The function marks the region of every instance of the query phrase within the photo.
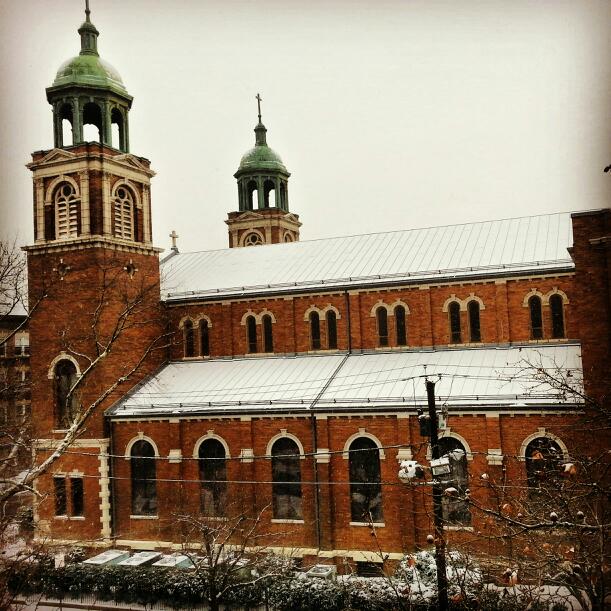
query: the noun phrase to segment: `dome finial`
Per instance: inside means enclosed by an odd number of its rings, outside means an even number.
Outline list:
[[[255,142],[256,146],[266,146],[266,127],[262,124],[261,113],[261,103],[262,99],[259,93],[254,97],[257,99],[258,109],[258,123],[254,130],[256,135],[256,140]]]
[[[85,11],[86,19],[80,27],[78,31],[81,37],[81,48],[80,55],[98,55],[97,46],[97,38],[99,33],[93,24],[90,19],[90,13],[89,0],[85,0]]]

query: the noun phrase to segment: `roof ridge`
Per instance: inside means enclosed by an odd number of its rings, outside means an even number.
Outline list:
[[[544,213],[528,215],[458,223],[451,223],[443,225],[434,225],[423,227],[415,227],[404,229],[400,229],[385,231],[361,233],[314,238],[291,243],[292,245],[323,241],[382,235],[387,235],[434,229],[441,229],[451,227],[463,227],[469,225],[479,225],[489,223],[511,221],[544,217],[548,217],[569,215],[574,213],[574,211],[560,211],[562,212]],[[228,251],[235,251],[239,252],[240,249],[227,247],[218,249],[200,250],[176,253],[179,255],[190,255]],[[265,244],[261,247],[286,246],[286,243]],[[159,263],[164,264],[167,259]]]

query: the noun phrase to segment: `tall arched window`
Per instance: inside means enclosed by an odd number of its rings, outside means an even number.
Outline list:
[[[120,186],[116,191],[114,202],[114,236],[127,239],[134,239],[134,197],[130,190],[124,186]]]
[[[394,310],[396,333],[396,342],[397,346],[403,346],[407,345],[406,309],[401,305],[397,305]]]
[[[246,189],[247,191],[246,209],[251,210],[255,209],[258,205],[258,189],[256,181],[248,181]]]
[[[195,357],[195,334],[193,324],[191,320],[185,321],[183,326],[184,342],[184,355],[186,358]]]
[[[444,520],[451,525],[469,525],[471,522],[471,515],[468,502],[465,498],[465,494],[469,487],[468,476],[468,463],[465,449],[461,442],[455,438],[451,437],[443,437],[438,440],[441,457],[455,450],[461,450],[463,453],[461,460],[451,460],[452,468],[452,482],[447,484],[443,484],[444,490],[451,487],[456,488],[457,492],[455,495],[448,495],[444,494],[442,498],[442,507]]]
[[[550,297],[549,302],[551,312],[552,332],[552,338],[557,339],[564,338],[565,336],[564,316],[563,307],[563,300],[562,296],[558,294],[555,294]]]
[[[317,311],[312,311],[309,315],[310,326],[310,330],[311,350],[319,350],[321,347],[320,322],[320,317]]]
[[[74,420],[77,415],[79,405],[77,397],[74,391],[70,396],[70,391],[78,379],[77,369],[72,361],[65,359],[59,361],[56,365],[54,370],[55,374],[55,394],[56,416],[57,425],[62,429],[68,428]]]
[[[378,346],[383,347],[388,346],[388,315],[387,311],[385,307],[381,306],[376,311],[376,318],[378,334]]]
[[[246,329],[247,337],[248,353],[257,353],[258,349],[257,342],[257,337],[256,320],[254,316],[248,316],[246,319]]]
[[[73,185],[65,181],[59,185],[55,191],[55,234],[58,239],[76,237],[80,234],[79,202]]]
[[[262,317],[263,332],[263,336],[264,352],[268,353],[272,353],[274,349],[273,346],[273,340],[272,317],[267,314]]]
[[[461,323],[460,314],[460,304],[455,301],[449,304],[448,310],[449,314],[450,336],[450,343],[455,344],[462,343]]]
[[[327,337],[327,344],[329,349],[337,349],[337,317],[336,313],[332,310],[328,310],[326,313]]]
[[[133,445],[131,449],[131,485],[132,515],[156,515],[157,509],[156,472],[155,451],[151,443],[145,440],[138,440]]]
[[[205,318],[199,321],[200,337],[200,344],[201,356],[209,356],[210,354],[209,326],[208,322]]]
[[[226,454],[223,444],[218,439],[205,439],[199,447],[199,471],[201,483],[201,508],[202,514],[208,517],[214,517],[223,516],[225,511],[227,491]]]
[[[536,296],[531,296],[528,301],[528,305],[530,314],[530,331],[531,339],[543,339],[543,333],[542,308],[540,297]]]
[[[383,520],[381,477],[379,449],[372,439],[365,437],[358,437],[351,444],[349,448],[349,468],[351,503],[351,520],[355,522],[379,522]]]
[[[469,330],[470,342],[481,342],[480,314],[480,304],[475,300],[471,300],[468,304]]]
[[[548,437],[542,436],[531,441],[527,446],[525,452],[525,463],[528,486],[534,490],[538,489],[546,484],[553,484],[555,477],[558,473],[559,464],[564,455],[558,443]]]
[[[296,442],[288,437],[280,437],[273,445],[271,450],[272,458],[272,502],[273,518],[278,519],[302,519],[302,495],[300,461],[300,453]]]

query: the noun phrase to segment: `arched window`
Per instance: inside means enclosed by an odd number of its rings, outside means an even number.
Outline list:
[[[471,300],[468,304],[469,330],[470,342],[481,342],[480,314],[480,306],[479,302],[475,300]]]
[[[71,146],[73,143],[73,117],[72,106],[66,103],[62,105],[59,111],[59,117],[61,133],[61,146]]]
[[[210,354],[209,329],[209,325],[207,319],[203,319],[199,321],[200,337],[200,344],[201,356],[209,356]]]
[[[549,302],[551,312],[552,332],[552,338],[557,339],[564,338],[565,336],[564,316],[563,307],[563,300],[562,296],[558,294],[555,294],[550,297]]]
[[[157,509],[156,472],[155,451],[152,445],[146,440],[138,440],[133,445],[131,449],[131,485],[132,515],[156,515]]]
[[[262,245],[263,241],[260,235],[255,232],[251,232],[244,238],[243,245],[246,246],[255,246]]]
[[[406,311],[402,305],[397,305],[394,310],[396,333],[396,342],[397,346],[403,346],[407,345]]]
[[[328,310],[326,313],[327,335],[327,343],[329,349],[337,349],[337,317],[336,313],[332,310]]]
[[[63,182],[57,188],[55,192],[55,234],[58,239],[76,237],[80,234],[79,202],[73,185],[67,182]]]
[[[103,131],[102,124],[102,113],[100,108],[95,102],[88,102],[83,107],[82,112],[83,134],[83,141],[93,141],[102,142],[102,135]]]
[[[320,350],[321,346],[320,323],[320,317],[317,311],[313,311],[309,314],[310,326],[310,330],[311,350]]]
[[[125,121],[122,113],[118,108],[112,109],[111,118],[112,142],[113,147],[122,151],[126,151],[127,150],[125,134]]]
[[[376,311],[376,316],[378,335],[378,346],[383,347],[388,346],[388,315],[387,311],[385,307],[381,306]]]
[[[358,437],[351,444],[349,450],[349,468],[351,503],[351,520],[355,522],[379,522],[383,520],[380,460],[378,447],[372,439],[365,437]]]
[[[183,326],[184,342],[184,355],[186,358],[195,357],[195,335],[192,321],[188,320],[185,321]]]
[[[254,316],[248,316],[246,319],[246,329],[247,337],[248,353],[258,353],[257,339],[256,321]]]
[[[542,308],[540,297],[536,296],[531,296],[528,301],[528,305],[530,314],[530,331],[531,339],[543,339],[543,333]]]
[[[271,452],[272,456],[272,510],[274,519],[302,519],[302,493],[299,449],[295,441],[287,437],[281,437],[273,444]]]
[[[441,457],[455,450],[461,450],[463,454],[461,459],[457,461],[451,459],[452,471],[451,478],[453,482],[443,485],[444,490],[451,487],[456,488],[457,493],[452,495],[442,495],[442,501],[443,519],[451,525],[469,525],[471,522],[471,515],[468,502],[465,498],[465,494],[469,487],[468,466],[466,451],[462,443],[454,437],[441,437],[438,442]]]
[[[527,479],[529,488],[538,489],[547,484],[553,483],[558,472],[559,465],[561,460],[564,456],[563,452],[558,443],[549,437],[541,436],[531,441],[527,446],[525,452],[525,462]]]
[[[247,191],[247,209],[252,210],[258,206],[258,189],[256,181],[248,181],[246,189]]]
[[[65,429],[69,427],[76,417],[79,406],[76,392],[70,395],[70,391],[78,379],[77,369],[72,361],[65,359],[58,362],[55,367],[55,392],[56,418],[57,424],[61,429]]]
[[[264,206],[267,208],[272,207],[276,207],[276,196],[275,183],[269,179],[264,182]]]
[[[263,332],[264,348],[264,352],[268,353],[272,353],[274,349],[273,346],[273,339],[272,320],[271,316],[266,314],[262,318]]]
[[[462,342],[461,326],[460,311],[460,304],[455,301],[449,304],[448,310],[449,314],[450,334],[450,343],[457,344]]]
[[[205,439],[199,447],[199,471],[201,483],[201,508],[202,514],[208,517],[223,516],[226,505],[227,481],[226,464],[226,453],[223,445],[218,439]]]
[[[130,190],[124,186],[120,186],[116,191],[114,202],[114,236],[127,239],[134,239],[134,199]]]

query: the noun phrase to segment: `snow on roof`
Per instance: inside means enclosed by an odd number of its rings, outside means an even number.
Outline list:
[[[313,410],[363,410],[426,406],[424,375],[437,382],[436,391],[439,402],[456,408],[507,407],[520,409],[574,403],[550,387],[533,379],[534,366],[560,370],[563,374],[570,370],[577,385],[581,379],[581,347],[575,344],[430,350],[414,350],[348,354],[286,356],[173,362],[165,366],[155,375],[106,412],[114,417],[188,416],[204,413],[226,413]]]
[[[569,212],[419,229],[323,239],[274,245],[177,254],[162,261],[162,298],[168,301],[200,297],[291,291],[379,283],[422,281],[433,278],[481,276],[572,268],[573,264],[566,249],[572,245],[572,227]]]

